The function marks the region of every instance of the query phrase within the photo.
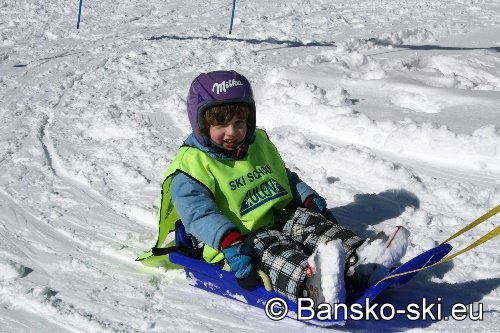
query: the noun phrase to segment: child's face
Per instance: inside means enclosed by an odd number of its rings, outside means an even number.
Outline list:
[[[247,132],[247,125],[246,120],[241,118],[237,114],[229,122],[222,124],[214,125],[210,125],[209,130],[210,139],[215,143],[220,146],[229,151],[236,149],[244,140],[246,136]]]

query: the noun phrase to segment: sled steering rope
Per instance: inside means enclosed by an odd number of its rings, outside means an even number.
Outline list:
[[[376,285],[382,282],[396,277],[405,275],[415,273],[422,270],[430,268],[449,261],[458,256],[473,249],[478,246],[494,238],[500,234],[500,226],[496,226],[494,229],[487,233],[479,239],[463,249],[453,254],[448,256],[433,264],[422,268],[391,275],[387,276],[376,283]],[[482,223],[486,221],[495,215],[500,212],[500,204],[492,209],[451,236],[441,243],[441,245],[447,243]]]

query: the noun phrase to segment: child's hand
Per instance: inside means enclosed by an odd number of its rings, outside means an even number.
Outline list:
[[[330,211],[328,210],[326,202],[324,198],[318,195],[312,195],[308,197],[307,197],[304,202],[304,207],[310,209],[315,210],[319,212],[329,221],[337,223],[336,219]]]
[[[230,266],[231,270],[235,272],[235,276],[240,286],[241,287],[248,290],[255,288],[259,279],[255,266],[252,261],[252,257],[242,251],[241,233],[233,231],[225,236],[221,242],[222,251],[229,266]]]
[[[243,279],[249,276],[252,269],[252,258],[245,254],[241,253],[241,249],[242,243],[237,244],[229,247],[222,250],[223,253],[231,269],[231,270],[235,272],[235,276],[238,280]]]
[[[327,206],[325,199],[322,197],[318,195],[309,195],[304,201],[304,207],[307,208],[315,210],[319,212],[323,213],[324,209],[325,211]]]
[[[259,280],[258,274],[252,262],[252,258],[241,251],[242,245],[244,243],[239,243],[224,249],[222,251],[231,269],[231,270],[235,272],[235,276],[240,286],[245,289],[250,290],[255,288]]]

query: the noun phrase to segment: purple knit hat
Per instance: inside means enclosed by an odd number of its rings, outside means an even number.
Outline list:
[[[256,125],[256,113],[252,90],[249,81],[242,75],[234,71],[214,71],[212,72],[200,74],[192,83],[187,98],[187,110],[189,119],[194,135],[201,144],[205,146],[210,146],[210,139],[206,136],[202,135],[200,131],[202,129],[204,112],[210,107],[217,105],[232,103],[243,102],[248,104],[250,109],[249,120],[247,125],[248,129],[247,135],[244,143],[248,145],[253,137]]]

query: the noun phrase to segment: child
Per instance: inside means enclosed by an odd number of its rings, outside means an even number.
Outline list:
[[[256,109],[250,84],[246,78],[234,71],[216,71],[199,75],[191,84],[187,100],[187,111],[193,132],[185,141],[167,172],[163,186],[160,214],[160,235],[156,248],[161,246],[174,221],[180,219],[188,233],[203,243],[203,257],[207,262],[217,263],[225,259],[242,287],[252,289],[257,282],[256,270],[260,269],[268,275],[275,291],[293,300],[303,296],[312,297],[316,303],[343,301],[344,270],[349,281],[365,285],[384,275],[406,252],[408,233],[403,227],[389,233],[379,233],[374,239],[365,241],[351,231],[339,225],[327,207],[324,199],[285,166],[283,161],[264,131],[256,128]]]

